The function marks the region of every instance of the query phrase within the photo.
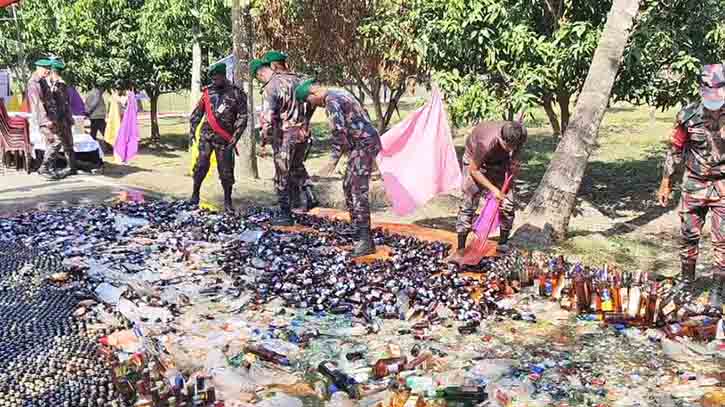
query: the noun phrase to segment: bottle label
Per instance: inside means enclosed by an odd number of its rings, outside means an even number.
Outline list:
[[[399,372],[400,370],[400,364],[396,363],[388,366],[387,369],[390,374],[394,374]]]

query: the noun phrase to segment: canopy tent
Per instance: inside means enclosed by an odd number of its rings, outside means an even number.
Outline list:
[[[0,8],[2,8],[7,7],[11,5],[19,2],[21,0],[0,0]]]

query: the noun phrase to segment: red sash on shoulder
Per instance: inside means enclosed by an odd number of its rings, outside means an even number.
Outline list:
[[[204,89],[203,99],[207,120],[213,131],[229,143],[233,143],[233,136],[221,126],[214,114],[209,96],[208,89]]]

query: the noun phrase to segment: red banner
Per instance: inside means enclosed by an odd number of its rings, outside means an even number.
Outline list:
[[[208,91],[208,89],[206,89],[203,96],[205,109],[207,120],[210,126],[214,132],[230,144],[233,140],[233,136],[226,131],[220,124],[217,120],[212,107]]]
[[[21,0],[0,0],[0,8],[3,8],[19,2]]]

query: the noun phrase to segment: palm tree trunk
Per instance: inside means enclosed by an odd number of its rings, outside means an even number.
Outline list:
[[[238,176],[244,178],[259,178],[256,153],[256,142],[254,138],[254,116],[253,97],[251,85],[253,78],[249,78],[250,87],[248,97],[248,112],[249,116],[248,125],[244,135],[240,139],[237,146],[239,156],[235,167],[235,171]],[[235,68],[235,77],[236,85],[242,88],[242,79],[244,76],[242,66],[248,66],[248,59],[253,59],[251,37],[249,44],[246,44],[248,48],[245,53],[245,44],[244,40],[245,18],[250,19],[248,12],[243,12],[240,2],[242,0],[232,0],[232,24],[233,52],[238,62]],[[249,28],[246,35],[250,35]],[[246,21],[247,24],[251,24],[251,21]]]
[[[570,124],[557,148],[547,171],[524,212],[522,226],[517,232],[517,239],[533,243],[544,244],[565,238],[568,227],[576,202],[576,196],[583,178],[589,158],[596,146],[598,133],[610,96],[624,50],[630,36],[633,23],[639,9],[640,0],[614,0],[613,4],[586,80],[578,99],[574,115]]]

